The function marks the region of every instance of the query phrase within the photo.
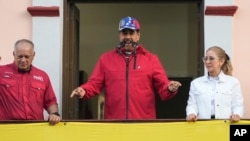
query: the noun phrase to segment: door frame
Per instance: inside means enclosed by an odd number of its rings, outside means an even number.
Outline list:
[[[63,30],[63,56],[62,85],[63,86],[62,91],[62,119],[79,119],[79,101],[71,98],[69,96],[73,89],[78,86],[79,79],[77,79],[79,69],[79,60],[75,60],[76,55],[80,54],[76,47],[78,46],[79,51],[79,39],[75,37],[77,33],[74,21],[77,20],[77,15],[79,19],[79,16],[72,10],[72,6],[76,3],[103,3],[103,1],[97,0],[91,0],[93,1],[85,0],[64,0],[63,3]],[[133,0],[124,0],[118,2],[114,1],[106,1],[104,2],[116,3],[120,3],[120,2],[127,3],[131,2],[142,3],[148,2],[155,3],[177,2],[181,3],[186,2],[197,2],[200,10],[198,16],[198,25],[199,25],[198,29],[199,33],[198,37],[198,45],[200,46],[197,57],[198,61],[197,68],[198,66],[197,76],[204,74],[204,67],[203,63],[200,58],[204,55],[204,0],[168,0],[162,1],[158,0],[154,1],[150,0],[143,1]]]
[[[79,115],[79,101],[78,99],[70,98],[70,93],[71,95],[72,90],[79,86],[79,26],[80,20],[79,9],[71,2],[66,1],[68,0],[64,0],[64,5],[63,36],[63,63],[62,69],[63,67],[62,74],[63,74],[62,79],[63,83],[62,84],[62,119],[77,119]]]

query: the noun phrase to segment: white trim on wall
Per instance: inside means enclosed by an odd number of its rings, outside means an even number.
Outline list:
[[[233,18],[232,16],[210,15],[204,15],[204,56],[207,49],[212,46],[219,46],[223,48],[230,57],[232,55],[233,35]],[[206,7],[209,6],[232,6],[233,4],[233,0],[204,0],[205,4],[204,5],[204,10],[206,10]],[[207,72],[205,68],[205,73]]]
[[[36,56],[34,60],[34,65],[44,70],[48,73],[55,92],[58,100],[59,108],[61,114],[62,112],[62,56],[63,52],[62,51],[63,25],[63,1],[59,0],[33,0],[33,5],[31,6],[58,6],[60,7],[60,11],[59,16],[51,17],[42,16],[32,17],[32,39],[35,45]],[[45,118],[47,114],[45,111]]]

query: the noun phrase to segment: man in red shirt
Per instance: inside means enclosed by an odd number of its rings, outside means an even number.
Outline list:
[[[140,44],[138,44],[140,37],[140,26],[138,21],[132,17],[125,17],[120,21],[119,28],[120,45],[114,50],[109,51],[103,54],[99,59],[94,69],[94,70],[87,83],[83,84],[71,92],[71,97],[77,96],[84,99],[91,98],[100,93],[103,88],[105,88],[105,104],[104,119],[118,119],[125,120],[129,119],[133,120],[144,119],[156,119],[155,102],[155,89],[160,96],[162,100],[168,100],[176,95],[178,87],[182,85],[176,81],[169,81],[169,80],[157,56],[157,55],[151,53]]]
[[[46,72],[37,68],[34,66],[32,66],[32,62],[35,55],[34,46],[33,42],[29,40],[25,39],[21,39],[16,42],[13,53],[14,58],[14,62],[6,65],[0,66],[0,120],[43,120],[43,110],[45,109],[49,115],[48,120],[51,125],[54,125],[60,121],[60,116],[58,112],[58,106],[56,97],[49,78]]]

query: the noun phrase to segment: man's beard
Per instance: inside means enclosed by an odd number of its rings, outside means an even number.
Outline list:
[[[120,42],[120,47],[125,48],[126,51],[133,51],[134,49],[135,47],[136,49],[137,43],[138,42],[134,42],[130,37],[130,39],[128,38],[124,38],[122,42]]]

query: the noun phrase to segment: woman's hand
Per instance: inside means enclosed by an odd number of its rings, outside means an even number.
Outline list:
[[[193,121],[193,122],[198,120],[198,118],[196,114],[189,114],[186,118],[187,121]]]

